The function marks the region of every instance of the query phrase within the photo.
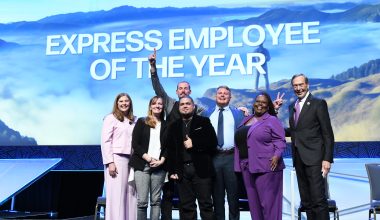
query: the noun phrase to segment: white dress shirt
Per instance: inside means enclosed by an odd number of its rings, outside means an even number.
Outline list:
[[[305,96],[305,97],[300,100],[298,100],[300,108],[300,112],[301,112],[306,100],[310,93],[309,91],[308,91]],[[296,103],[295,104],[296,106]]]
[[[150,128],[150,137],[148,150],[147,154],[151,157],[157,160],[159,160],[160,155],[161,151],[160,133],[161,127],[161,122],[157,122],[156,127],[154,128]]]
[[[226,106],[222,108],[224,109],[223,113],[223,124],[224,144],[222,148],[224,150],[228,150],[233,148],[234,146],[234,139],[235,123],[233,115],[229,106]],[[217,134],[218,126],[219,111],[220,107],[216,106],[214,111],[209,117],[212,124],[214,128],[216,134]]]

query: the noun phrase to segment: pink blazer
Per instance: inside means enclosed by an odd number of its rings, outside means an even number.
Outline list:
[[[101,136],[101,148],[102,154],[103,164],[108,164],[114,161],[113,158],[113,154],[124,154],[131,155],[131,150],[132,132],[136,122],[132,122],[127,119],[121,122],[112,114],[108,114],[104,119]]]

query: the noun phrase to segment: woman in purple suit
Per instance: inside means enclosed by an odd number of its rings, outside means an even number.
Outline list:
[[[253,220],[278,220],[282,219],[283,174],[283,170],[285,166],[282,158],[282,154],[286,146],[284,129],[276,115],[272,101],[269,95],[262,91],[255,99],[253,106],[253,110],[254,114],[247,117],[242,121],[235,134],[235,155],[234,168],[236,172],[241,172],[247,193],[251,217]]]

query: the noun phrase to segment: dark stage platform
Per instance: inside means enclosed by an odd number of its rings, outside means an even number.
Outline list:
[[[94,219],[93,214],[97,197],[102,194],[104,178],[100,146],[19,146],[17,147],[0,147],[0,159],[41,158],[62,158],[61,162],[52,170],[17,195],[14,206],[15,210],[33,212],[39,216],[0,216],[0,219],[85,219]],[[342,219],[353,220],[366,218],[368,213],[367,208],[369,201],[369,184],[365,173],[364,162],[380,162],[380,142],[337,142],[334,153],[336,159],[330,177],[330,192],[333,198],[337,201]],[[292,207],[290,203],[292,197],[290,179],[291,167],[287,167],[284,173],[284,210],[283,220],[291,220]],[[11,201],[9,200],[0,206],[0,210],[11,210]],[[241,213],[241,220],[250,219],[249,212],[245,211]],[[291,152],[289,144],[285,154],[285,158],[290,158]],[[173,211],[173,217],[178,219],[178,211]],[[287,165],[291,166],[291,159],[286,159]],[[57,216],[48,216],[52,213]],[[356,191],[359,195],[353,195]],[[299,195],[295,194],[296,200]],[[297,189],[293,187],[296,193]]]

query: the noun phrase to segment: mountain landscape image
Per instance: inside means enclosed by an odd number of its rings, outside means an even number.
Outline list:
[[[285,137],[284,147],[274,143],[251,147],[251,142],[271,142],[269,136],[277,136],[278,131],[256,130],[247,137],[249,160],[247,165],[242,151],[240,157],[242,172],[235,172],[239,187],[239,214],[241,220],[252,219],[246,191],[250,188],[243,179],[252,171],[252,162],[259,162],[259,174],[252,174],[253,179],[270,177],[275,182],[280,200],[278,217],[285,220],[306,219],[310,213],[300,212],[301,196],[306,187],[301,178],[308,175],[308,167],[323,167],[322,176],[318,169],[318,177],[324,180],[326,195],[337,207],[328,214],[346,220],[368,219],[369,197],[373,188],[370,167],[380,163],[380,0],[296,0],[257,0],[131,1],[115,0],[111,1],[81,0],[72,1],[30,0],[2,0],[0,7],[0,168],[0,208],[0,219],[103,219],[108,214],[99,202],[108,196],[106,190],[109,177],[104,153],[114,153],[114,167],[134,178],[132,169],[120,169],[119,165],[128,161],[129,156],[115,154],[115,149],[128,148],[130,143],[116,143],[117,136],[127,127],[139,126],[138,122],[152,115],[151,101],[161,94],[164,113],[182,94],[181,84],[186,82],[198,115],[205,115],[206,111],[220,111],[216,103],[217,88],[227,86],[231,92],[229,107],[247,109],[252,117],[255,98],[263,92],[267,92],[273,101],[281,96],[283,103],[275,115],[285,130],[289,127],[289,117],[293,122],[294,112],[300,113],[291,80],[294,75],[303,74],[307,76],[309,89],[312,96],[326,101],[335,142],[329,151],[319,140],[317,119],[302,121],[303,111],[298,124],[307,125],[310,121],[309,139],[300,144],[306,146],[294,150],[290,137]],[[228,166],[237,148],[230,140],[235,135],[229,131],[220,132],[220,123],[228,129],[236,118],[228,114],[222,118],[215,113],[210,116],[216,134],[224,136],[224,149],[218,148],[212,159],[216,174]],[[112,114],[129,105],[128,118],[135,120],[107,121]],[[203,147],[194,142],[195,132],[188,135],[193,141],[190,162],[201,156]],[[163,149],[171,149],[170,143],[152,141]],[[181,219],[181,210],[175,209],[172,214],[174,219]],[[128,178],[129,195],[137,185]],[[174,198],[176,208],[181,202],[177,189]],[[171,125],[167,120],[165,136],[170,136]],[[313,106],[326,104],[318,102],[306,102],[304,106]],[[156,72],[152,73],[151,58],[155,57]],[[257,191],[264,194],[272,189],[265,186]],[[129,100],[125,106],[120,100],[126,93]],[[277,157],[271,156],[272,148],[267,146],[274,145]],[[131,155],[138,147],[133,139]],[[195,131],[200,134],[204,129],[198,126]],[[119,172],[115,181],[123,179]],[[250,170],[243,171],[246,164]],[[164,129],[165,121],[159,124]],[[272,137],[275,143],[279,137]],[[131,138],[136,137],[136,129]]]
[[[364,64],[359,67],[355,67],[334,76],[329,79],[317,79],[313,78],[309,79],[310,91],[314,96],[325,99],[327,102],[334,132],[336,141],[376,141],[380,140],[379,130],[380,128],[380,120],[378,119],[380,115],[380,59],[376,59]],[[284,98],[284,103],[278,115],[284,126],[288,127],[288,106],[295,101],[295,96],[289,79],[271,83],[269,93],[274,100],[278,93],[285,93]],[[258,92],[251,89],[232,89],[232,97],[231,104],[237,107],[244,106],[251,110],[254,99]],[[213,108],[215,105],[215,99],[216,87],[206,91],[203,97],[197,99],[197,103],[206,108]]]
[[[360,22],[380,22],[380,15],[378,12],[380,8],[380,4],[376,5],[357,5],[345,11],[337,13],[329,13],[321,11],[314,7],[305,7],[300,10],[297,8],[285,9],[287,8],[279,8],[270,10],[257,17],[254,17],[243,20],[234,20],[223,23],[222,25],[226,26],[230,25],[239,26],[243,26],[251,24],[274,24],[292,22],[303,22],[319,20],[322,23],[337,23]]]
[[[380,113],[380,58],[369,62],[358,67],[351,68],[328,79],[310,79],[310,90],[312,94],[320,98],[326,99],[328,106],[336,141],[363,141],[363,139],[370,141],[378,141],[380,138],[378,131],[380,128],[380,120],[378,120]],[[271,83],[269,93],[274,100],[278,93],[285,93],[284,98],[284,104],[280,110],[278,116],[283,123],[284,127],[288,126],[288,105],[296,100],[289,80],[283,80]],[[23,136],[18,132],[10,128],[0,121],[0,142],[3,145],[17,145],[22,146],[35,145],[38,143],[32,138]],[[244,106],[251,110],[254,99],[258,92],[251,89],[232,89],[232,97],[231,104],[237,107]],[[211,88],[204,93],[204,96],[196,99],[197,104],[205,108],[213,108],[215,104],[215,96],[216,88]]]
[[[1,146],[32,146],[37,145],[37,143],[35,139],[30,137],[24,136],[19,132],[12,129],[7,126],[4,122],[0,120],[0,140]]]
[[[208,108],[214,107],[215,88],[225,84],[232,89],[233,97],[230,103],[234,106],[244,106],[251,110],[254,96],[258,93],[254,89],[256,71],[254,67],[249,75],[236,68],[228,75],[212,75],[211,72],[225,71],[232,55],[241,57],[242,67],[247,68],[249,62],[247,54],[252,53],[257,47],[244,43],[242,33],[251,25],[261,26],[265,33],[264,45],[270,53],[272,59],[268,62],[271,98],[283,93],[285,102],[278,115],[284,126],[288,125],[288,106],[296,99],[289,81],[293,74],[303,72],[310,78],[310,92],[315,96],[326,99],[328,104],[336,141],[380,141],[380,135],[376,131],[380,129],[380,61],[379,57],[380,15],[380,1],[365,0],[360,3],[346,2],[329,2],[310,4],[306,1],[292,4],[254,5],[242,7],[189,7],[185,8],[167,7],[152,7],[140,8],[126,5],[107,10],[54,14],[32,21],[17,20],[0,24],[0,146],[23,145],[99,145],[103,117],[110,112],[115,95],[121,92],[128,92],[134,101],[134,113],[140,117],[146,115],[146,105],[154,92],[151,86],[147,57],[152,53],[155,41],[147,42],[144,34],[160,32],[161,36],[148,36],[162,42],[162,47],[157,49],[160,79],[167,93],[174,98],[176,83],[183,80],[191,82],[192,96],[201,107]],[[126,70],[118,72],[116,79],[95,80],[90,73],[93,62],[100,60],[110,62],[116,59],[126,59],[120,66]],[[120,42],[114,45],[115,49],[125,48],[124,42],[128,33],[135,33],[133,41],[125,43],[136,51],[111,52],[101,50],[112,46],[103,42],[98,44],[99,52],[94,52],[93,44],[85,38],[82,43],[90,45],[77,53],[70,53],[77,50],[80,34],[104,40],[108,38]],[[204,47],[204,43],[210,36],[201,40],[201,29],[205,37],[213,27],[217,27],[216,34],[230,26],[234,35],[232,41],[243,42],[241,47],[230,47],[230,36]],[[319,43],[285,43],[286,39],[302,40],[302,22],[318,21],[318,25],[310,27],[315,32],[309,37],[321,39]],[[188,43],[189,48],[174,49],[169,46],[169,31],[174,31],[178,45],[185,45],[185,30],[190,30],[194,41],[199,40],[199,45]],[[176,66],[176,71],[184,74],[179,77],[168,77],[169,67],[164,70],[160,67],[168,65],[168,57],[184,57]],[[215,55],[214,67],[208,57],[201,72],[202,76],[198,76],[192,58],[200,59]],[[141,78],[136,78],[137,66],[131,59],[146,59]],[[290,24],[278,33],[276,44],[266,25],[278,32],[280,23]],[[47,37],[52,37],[51,49],[58,51],[56,55],[47,55]],[[258,39],[256,29],[251,29],[252,39]],[[219,65],[220,56],[224,65]],[[111,37],[112,32],[120,34]],[[261,76],[260,87],[264,83]],[[60,51],[65,45],[67,50]],[[141,49],[135,49],[142,44]]]

